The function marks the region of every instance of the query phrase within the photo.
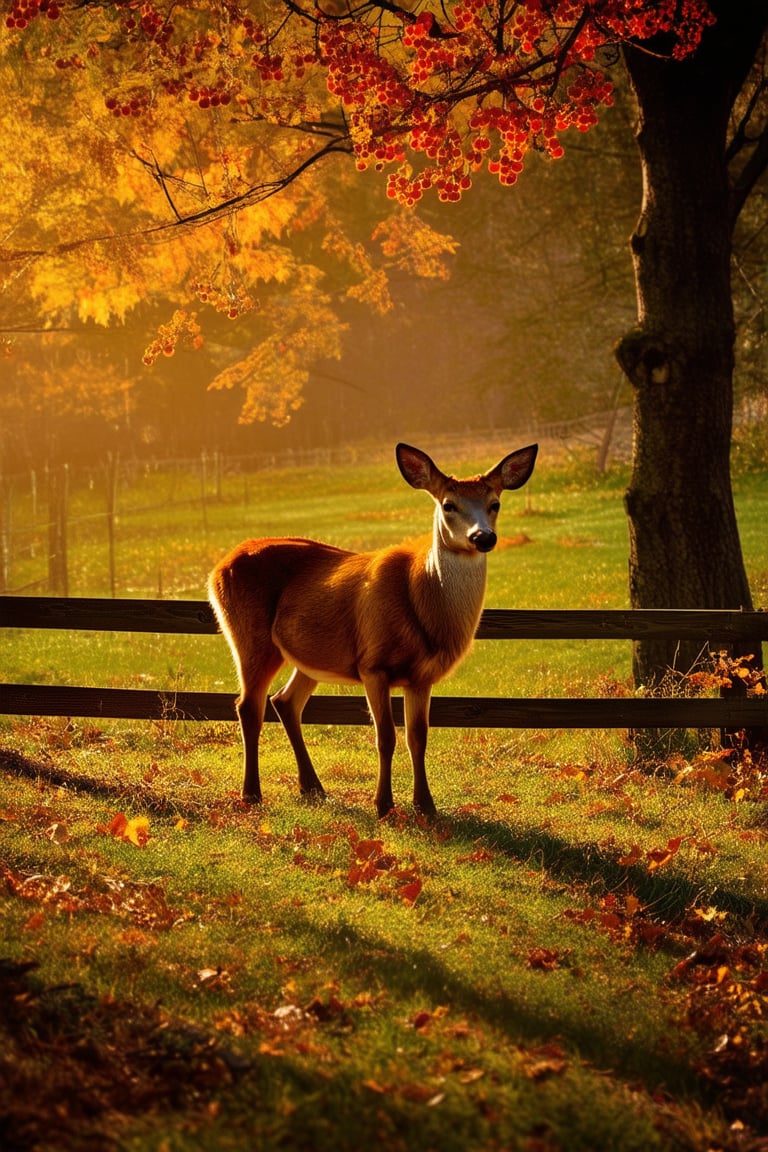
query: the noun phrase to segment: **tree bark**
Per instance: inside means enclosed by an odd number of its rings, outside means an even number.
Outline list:
[[[752,607],[730,485],[730,457],[733,401],[734,321],[731,291],[732,219],[726,149],[730,113],[768,24],[768,6],[758,0],[724,0],[714,6],[719,18],[693,57],[676,62],[634,46],[625,50],[625,62],[637,100],[639,112],[638,144],[642,163],[644,196],[640,218],[631,240],[638,300],[638,327],[619,342],[616,355],[634,391],[634,444],[632,473],[626,497],[630,539],[630,603],[637,608],[731,608]],[[640,641],[635,645],[634,670],[637,685],[658,683],[670,667],[686,672],[701,655],[693,645],[661,640]]]

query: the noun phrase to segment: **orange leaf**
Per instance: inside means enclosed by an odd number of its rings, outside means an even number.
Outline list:
[[[680,836],[669,840],[667,846],[663,848],[651,850],[646,853],[649,862],[648,866],[650,871],[655,870],[669,863],[670,861],[678,851],[685,837]]]
[[[118,839],[122,838],[128,823],[126,816],[122,813],[117,813],[106,827],[105,831],[113,837]]]
[[[559,803],[563,803],[566,799],[565,793],[561,791],[553,791],[544,801],[545,805],[550,805]]]
[[[457,864],[466,863],[485,863],[494,860],[494,853],[488,849],[480,848],[469,854],[459,856],[455,859]]]
[[[595,910],[590,908],[584,909],[566,909],[561,914],[563,918],[570,920],[576,923],[588,924],[595,920],[596,914]]]
[[[354,850],[356,855],[359,860],[367,860],[381,856],[383,849],[383,841],[379,840],[358,840],[354,845]]]
[[[421,893],[423,885],[421,880],[417,878],[409,883],[404,885],[398,889],[398,895],[405,903],[413,904]]]
[[[149,827],[149,821],[147,817],[137,817],[131,820],[127,819],[124,813],[118,813],[106,827],[100,827],[100,831],[105,832],[114,838],[131,843],[138,847],[144,847],[150,838]]]
[[[560,967],[560,963],[559,954],[554,950],[542,947],[537,947],[530,952],[527,958],[527,963],[529,967],[535,970],[551,971]]]
[[[599,915],[599,920],[600,926],[609,931],[617,931],[621,926],[621,919],[616,913],[610,912],[601,912]]]
[[[628,894],[625,901],[625,910],[628,917],[633,917],[637,913],[641,906],[638,898],[632,894]]]
[[[386,1095],[389,1089],[378,1082],[372,1079],[368,1079],[362,1082],[363,1086],[375,1093],[381,1095]]]
[[[632,846],[628,855],[618,858],[618,862],[621,866],[628,867],[635,865],[642,857],[642,851],[639,845],[634,845]]]

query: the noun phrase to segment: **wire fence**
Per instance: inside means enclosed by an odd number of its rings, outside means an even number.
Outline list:
[[[70,546],[74,534],[84,534],[106,546],[109,594],[114,598],[118,593],[116,533],[118,521],[184,508],[194,509],[202,530],[207,532],[210,504],[236,498],[248,506],[253,494],[255,476],[267,470],[358,465],[390,459],[391,447],[363,442],[332,446],[235,455],[204,449],[199,456],[182,458],[124,459],[110,452],[99,465],[78,466],[66,463],[0,476],[0,593],[47,593],[64,596],[70,595]],[[430,450],[444,459],[455,459],[475,454],[480,444],[484,454],[507,451],[517,443],[537,440],[567,449],[586,444],[596,449],[596,466],[603,468],[609,443],[619,455],[626,455],[630,421],[629,410],[623,409],[564,422],[529,422],[513,428],[493,428],[443,434],[430,438]]]

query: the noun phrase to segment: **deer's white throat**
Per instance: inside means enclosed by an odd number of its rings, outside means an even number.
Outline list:
[[[476,551],[456,550],[448,547],[441,538],[439,522],[436,516],[432,546],[426,560],[426,570],[429,576],[437,582],[444,612],[462,620],[475,618],[481,612],[485,596],[487,569],[487,554]]]

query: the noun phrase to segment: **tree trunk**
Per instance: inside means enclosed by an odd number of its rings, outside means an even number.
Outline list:
[[[726,147],[730,111],[756,53],[767,19],[766,6],[753,0],[725,0],[716,6],[721,17],[693,58],[674,62],[633,47],[626,50],[625,61],[639,107],[638,145],[641,153],[644,193],[641,215],[631,240],[637,288],[638,328],[621,339],[616,355],[634,390],[634,446],[632,474],[626,497],[630,531],[630,596],[635,608],[751,608],[731,489],[730,460],[733,397],[734,323],[730,279],[732,228]],[[658,684],[670,667],[686,672],[700,655],[695,645],[643,639],[635,645],[634,668],[636,684]]]

